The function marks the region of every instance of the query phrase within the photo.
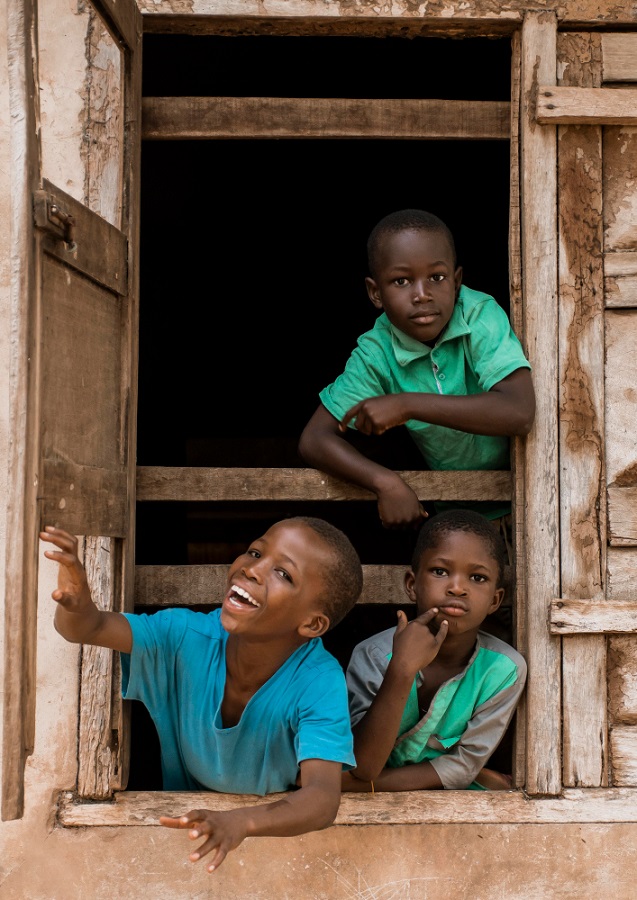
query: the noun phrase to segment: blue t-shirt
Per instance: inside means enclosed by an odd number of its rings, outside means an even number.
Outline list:
[[[251,697],[235,727],[223,728],[220,709],[225,689],[227,633],[220,623],[220,609],[206,614],[183,609],[167,609],[151,615],[125,614],[132,628],[133,644],[131,655],[122,653],[122,696],[145,703],[159,733],[164,790],[212,790],[230,793],[269,794],[294,788],[301,761],[312,758],[338,762],[348,769],[355,764],[344,673],[340,665],[317,637],[298,648],[260,689]]]

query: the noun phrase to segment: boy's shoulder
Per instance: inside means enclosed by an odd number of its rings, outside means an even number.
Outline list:
[[[366,658],[374,658],[381,662],[388,663],[388,657],[392,653],[393,645],[393,638],[397,627],[392,627],[381,632],[372,635],[358,643],[354,648],[352,655],[352,660],[354,661]]]
[[[492,313],[497,315],[501,308],[493,296],[487,293],[473,289],[462,283],[459,291],[456,306],[462,313],[465,320],[477,314],[487,314]]]
[[[504,657],[511,665],[516,667],[520,676],[525,676],[527,669],[526,661],[519,651],[509,644],[501,639],[485,631],[480,630],[478,633],[479,648],[497,654],[501,657]]]

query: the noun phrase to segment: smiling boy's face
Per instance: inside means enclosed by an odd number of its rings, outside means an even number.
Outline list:
[[[477,631],[486,617],[497,610],[504,596],[504,589],[499,586],[499,576],[498,563],[492,556],[485,540],[476,534],[458,530],[442,534],[437,544],[425,550],[421,557],[417,572],[408,570],[405,581],[406,593],[417,605],[419,615],[435,607],[439,610],[432,624],[436,631],[444,619],[449,623],[449,635]]]
[[[450,320],[462,280],[462,268],[456,267],[452,249],[444,233],[433,230],[406,230],[384,236],[378,250],[375,276],[366,278],[368,295],[376,307],[384,310],[392,325],[422,343],[434,343]]]
[[[307,525],[282,521],[274,525],[231,564],[228,576],[228,591],[223,601],[221,613],[221,624],[231,634],[245,634],[254,639],[274,640],[289,637],[294,641],[321,636],[330,625],[319,600],[324,590],[323,571],[330,553],[329,549],[317,534]]]

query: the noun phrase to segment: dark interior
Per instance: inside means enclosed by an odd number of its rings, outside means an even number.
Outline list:
[[[466,285],[492,294],[508,312],[509,145],[507,141],[287,140],[144,141],[142,153],[140,354],[137,464],[143,466],[302,467],[296,448],[299,434],[318,403],[318,391],[339,374],[359,334],[371,327],[377,314],[365,291],[367,233],[382,216],[398,208],[419,207],[439,215],[452,228]],[[469,39],[148,35],[144,39],[144,95],[350,97],[510,100],[510,43],[508,39]],[[290,514],[319,515],[344,528],[365,563],[408,564],[415,535],[386,532],[380,525],[374,503],[138,503],[136,563],[140,564],[228,563],[271,523]],[[160,789],[161,781],[156,735],[142,705],[134,702],[130,789]],[[359,606],[324,641],[345,667],[356,642],[395,623],[395,606]],[[375,457],[397,469],[424,467],[408,436],[397,430],[373,441]],[[510,772],[510,749],[503,743],[493,763]]]

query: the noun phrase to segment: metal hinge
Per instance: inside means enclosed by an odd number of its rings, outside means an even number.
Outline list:
[[[66,251],[73,252],[78,248],[75,239],[75,219],[54,196],[43,190],[34,191],[34,218],[36,226],[64,242]]]

